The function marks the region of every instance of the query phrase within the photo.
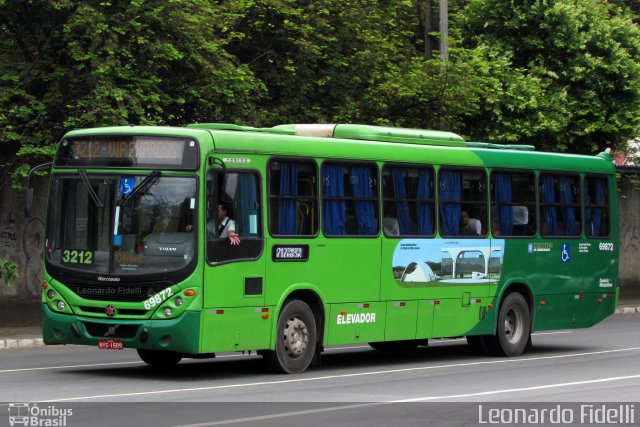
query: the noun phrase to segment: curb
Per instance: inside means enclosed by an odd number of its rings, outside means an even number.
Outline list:
[[[5,349],[23,348],[44,346],[43,339],[39,338],[28,338],[24,339],[0,339],[0,350]],[[640,306],[636,307],[620,307],[616,308],[614,314],[631,314],[640,313]]]
[[[615,310],[614,314],[627,314],[640,313],[640,307],[619,307]]]
[[[39,338],[33,338],[29,339],[0,339],[0,350],[3,349],[19,348],[34,347],[43,346],[44,344],[43,339]]]

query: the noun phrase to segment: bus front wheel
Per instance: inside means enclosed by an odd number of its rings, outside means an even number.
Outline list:
[[[525,299],[520,293],[515,292],[507,295],[501,305],[498,317],[497,331],[495,336],[486,336],[484,343],[489,354],[504,356],[516,356],[521,354],[526,349],[530,342],[531,322],[529,307]]]
[[[146,363],[151,366],[155,368],[171,368],[176,366],[182,359],[182,355],[179,353],[168,351],[137,349],[138,354],[141,359]]]
[[[271,368],[278,372],[287,373],[300,373],[305,371],[314,359],[317,341],[317,329],[314,314],[308,305],[300,300],[292,300],[285,305],[278,319],[275,351],[268,351],[264,353],[264,358]]]

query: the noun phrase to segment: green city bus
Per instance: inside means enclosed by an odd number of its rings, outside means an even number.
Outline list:
[[[143,361],[155,367],[171,367],[184,358],[207,358],[221,352],[256,351],[278,372],[298,373],[317,363],[325,346],[365,343],[379,351],[410,352],[436,338],[465,337],[472,349],[488,355],[517,356],[530,347],[532,331],[590,327],[613,313],[618,299],[618,219],[615,170],[608,153],[586,156],[536,152],[532,146],[468,142],[450,132],[345,124],[310,124],[255,128],[226,124],[196,124],[181,128],[131,126],[73,130],[62,138],[53,163],[48,206],[42,299],[44,343],[49,344],[84,344],[112,350],[135,348]]]

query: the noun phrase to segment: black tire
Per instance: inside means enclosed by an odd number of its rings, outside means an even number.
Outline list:
[[[519,293],[511,293],[506,296],[501,305],[498,317],[497,331],[495,336],[484,336],[484,344],[487,349],[489,354],[500,356],[516,356],[522,354],[527,347],[530,341],[531,327],[531,321],[529,307],[524,297]]]
[[[419,344],[417,340],[401,340],[399,341],[375,342],[370,342],[369,345],[374,349],[381,352],[398,354],[405,353],[409,353],[415,351],[418,345]]]
[[[300,300],[291,300],[283,308],[278,319],[275,350],[264,352],[264,359],[271,368],[277,372],[290,374],[305,372],[314,359],[317,345],[317,329],[314,314],[307,304]]]
[[[138,354],[141,359],[146,363],[154,368],[162,368],[166,369],[175,367],[182,359],[182,355],[179,353],[168,351],[155,350],[137,349]]]

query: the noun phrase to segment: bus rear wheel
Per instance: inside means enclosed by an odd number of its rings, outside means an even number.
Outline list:
[[[264,358],[271,368],[278,372],[291,374],[304,372],[310,365],[314,359],[317,345],[317,328],[314,314],[308,305],[300,300],[292,300],[285,305],[279,316],[276,335],[276,346],[275,351],[268,351],[264,353]]]
[[[155,368],[172,368],[176,366],[182,359],[182,355],[179,353],[168,351],[155,350],[137,349],[138,354],[141,359],[146,363],[151,366]]]
[[[486,349],[489,354],[501,356],[516,356],[521,354],[530,345],[531,321],[529,307],[525,299],[520,293],[515,292],[507,295],[501,305],[498,317],[497,331],[495,336],[484,336],[483,342]]]

